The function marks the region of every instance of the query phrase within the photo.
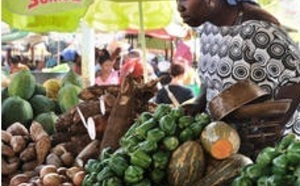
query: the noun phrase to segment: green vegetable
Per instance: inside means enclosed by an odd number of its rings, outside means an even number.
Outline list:
[[[263,166],[267,166],[271,164],[273,159],[279,155],[280,154],[277,149],[276,149],[272,147],[267,147],[263,149],[259,154],[256,159],[256,163],[257,163]]]
[[[130,166],[126,169],[125,173],[125,177],[124,177],[126,182],[130,184],[139,182],[140,181],[143,179],[144,170],[141,167],[137,166]]]
[[[184,114],[184,109],[181,107],[175,107],[174,109],[173,107],[170,113],[170,114],[172,117],[177,119],[178,118],[182,117]]]
[[[288,146],[287,151],[287,158],[290,163],[294,165],[299,165],[300,163],[300,141],[295,141],[293,142]]]
[[[204,113],[200,113],[195,116],[195,121],[201,123],[202,124],[206,124],[206,125],[210,123],[211,121],[211,120],[208,114]]]
[[[194,122],[194,124],[193,122],[189,128],[193,131],[194,137],[196,137],[200,135],[203,130],[207,125],[208,124],[203,124],[198,122]]]
[[[271,175],[266,181],[266,185],[269,186],[281,186],[286,185],[284,180],[282,176],[276,175]]]
[[[139,137],[132,135],[126,138],[121,138],[120,143],[122,147],[125,152],[132,152],[137,149],[138,144],[142,141],[141,140]]]
[[[97,175],[97,181],[101,182],[102,181],[106,179],[114,176],[115,175],[114,172],[110,169],[111,168],[107,166],[103,168]]]
[[[113,176],[113,177],[105,179],[102,183],[101,186],[123,186],[122,181],[122,180],[115,176]]]
[[[163,143],[167,150],[171,150],[172,151],[174,150],[178,147],[179,143],[179,139],[178,141],[177,137],[173,136],[169,136],[169,137],[164,138]]]
[[[152,170],[150,175],[151,179],[154,183],[158,184],[163,181],[166,175],[166,171],[164,170],[160,170],[162,169],[155,168],[153,171]]]
[[[159,104],[156,109],[153,115],[154,118],[158,120],[164,116],[170,113],[171,111],[171,107],[169,105],[165,104]]]
[[[257,186],[266,186],[267,184],[268,176],[264,176],[260,177],[257,181]]]
[[[130,153],[130,160],[131,164],[137,166],[147,169],[151,164],[152,160],[150,156],[145,152],[140,149],[135,150],[131,155]]]
[[[159,126],[161,130],[162,130],[167,134],[171,135],[175,134],[176,130],[176,126],[175,119],[171,117],[173,116],[168,115],[164,115],[159,121]]]
[[[146,137],[147,131],[148,131],[156,126],[157,124],[155,120],[155,119],[152,118],[146,121],[136,128],[134,134],[141,138],[146,139]]]
[[[168,152],[158,151],[152,155],[153,163],[155,168],[158,168],[163,169],[167,167],[169,160],[170,157],[170,153]]]
[[[97,181],[96,177],[97,179],[97,174],[98,173],[94,172],[93,173],[86,175],[82,183],[83,186],[91,186]]]
[[[123,156],[116,154],[118,155],[113,155],[110,159],[109,164],[108,164],[110,168],[117,176],[121,177],[123,176],[125,171],[129,165],[126,159],[122,157]]]
[[[126,138],[134,134],[135,129],[140,125],[138,124],[140,123],[136,122],[134,123],[133,123],[127,131],[124,136],[124,138]]]
[[[274,174],[281,175],[285,175],[287,171],[288,165],[288,159],[286,155],[287,154],[282,154],[280,155],[274,159],[273,159],[272,163],[273,167],[272,165],[272,171]]]
[[[131,186],[152,186],[151,181],[148,179],[142,179],[144,180],[137,182],[139,183],[135,183]]]
[[[194,135],[193,130],[189,128],[185,128],[184,130],[180,132],[179,137],[180,142],[183,142],[193,139]]]
[[[155,128],[150,130],[147,132],[147,138],[146,138],[147,140],[155,142],[159,142],[161,140],[165,137],[165,132],[163,131],[159,128]]]
[[[252,181],[256,181],[259,177],[264,176],[265,171],[264,170],[259,164],[253,164],[249,166],[245,169],[245,173],[246,177],[250,178]]]
[[[252,186],[252,185],[254,186],[251,181],[252,180],[246,177],[238,177],[236,178],[235,178],[231,185],[232,186]]]
[[[84,164],[84,168],[87,173],[91,173],[95,171],[94,168],[94,166],[100,163],[98,160],[94,159],[89,159],[85,165]]]
[[[185,116],[187,115],[180,117],[178,122],[180,123],[178,124],[181,129],[185,128],[191,125],[194,121],[193,117],[189,116]]]
[[[137,119],[138,123],[140,123],[141,124],[147,121],[152,118],[153,118],[153,117],[152,113],[148,112],[144,112],[138,117],[138,121]]]
[[[85,176],[82,182],[82,186],[92,186],[93,185],[93,181],[90,179],[90,175],[88,174],[86,175]]]
[[[99,158],[101,161],[110,157],[113,152],[113,151],[111,147],[107,147],[103,149],[101,153]]]
[[[276,148],[280,151],[282,151],[286,150],[291,143],[295,140],[296,136],[294,133],[289,133],[288,135],[283,138],[277,146]]]
[[[158,147],[156,142],[148,140],[145,141],[140,143],[139,142],[138,148],[143,151],[148,153],[156,151]]]

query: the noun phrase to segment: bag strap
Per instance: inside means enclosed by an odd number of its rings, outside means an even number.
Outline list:
[[[164,88],[166,89],[168,96],[171,100],[175,107],[181,106],[180,105],[178,101],[174,95],[169,89],[168,85],[167,84]]]

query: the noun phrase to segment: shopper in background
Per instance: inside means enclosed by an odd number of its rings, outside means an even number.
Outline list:
[[[209,111],[207,104],[209,102],[223,90],[241,80],[248,80],[256,84],[268,92],[273,99],[279,90],[284,87],[295,93],[295,95],[289,98],[293,99],[291,110],[291,114],[286,122],[286,132],[293,132],[300,135],[300,109],[299,105],[300,99],[300,52],[297,46],[286,34],[281,28],[280,24],[276,18],[261,8],[252,0],[177,0],[177,8],[184,22],[195,29],[200,35],[201,48],[200,51],[200,60],[198,66],[198,72],[202,81],[206,87],[202,95],[198,100],[195,109],[199,112],[206,110]]]
[[[114,70],[113,67],[114,64],[108,51],[109,50],[103,49],[102,49],[99,51],[98,62],[100,65],[100,71],[99,69],[96,73],[96,78],[95,83],[98,85],[104,85],[119,84],[119,72]]]
[[[185,71],[185,69],[182,64],[177,63],[173,63],[170,68],[171,82],[158,91],[156,97],[155,102],[158,104],[173,104],[174,106],[178,106],[184,102],[193,98],[194,96],[192,90],[188,88],[183,85],[183,79]]]
[[[22,59],[21,56],[17,55],[13,56],[10,59],[10,72],[11,74],[16,73],[22,70],[29,70],[29,67],[21,63]]]

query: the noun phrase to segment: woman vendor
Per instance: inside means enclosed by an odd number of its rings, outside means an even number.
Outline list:
[[[224,90],[241,81],[246,80],[257,85],[267,93],[272,101],[281,92],[285,92],[280,97],[292,99],[292,101],[288,116],[282,126],[284,134],[291,132],[295,133],[300,137],[300,108],[299,104],[300,98],[300,52],[296,45],[286,34],[282,29],[277,19],[269,13],[264,10],[253,0],[177,0],[177,8],[185,23],[194,28],[200,35],[200,60],[198,64],[198,72],[202,82],[205,86],[203,93],[199,98],[196,103],[189,108],[191,112],[205,111],[210,112],[208,104]]]

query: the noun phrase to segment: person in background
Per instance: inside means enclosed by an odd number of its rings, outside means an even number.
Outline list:
[[[45,69],[45,64],[43,60],[38,59],[36,60],[35,61],[35,67],[34,71],[39,72],[41,72],[44,67]]]
[[[191,89],[188,88],[183,85],[183,78],[185,71],[184,67],[181,64],[177,63],[173,63],[170,68],[171,82],[158,91],[156,96],[155,101],[158,104],[173,104],[176,106],[173,100],[175,98],[178,103],[181,104],[186,101],[191,99],[195,96],[194,95]]]
[[[290,107],[291,115],[286,115],[285,130],[285,134],[291,132],[295,133],[300,136],[300,108],[299,104],[300,100],[300,52],[297,46],[287,35],[281,28],[279,21],[272,15],[264,10],[253,0],[177,0],[177,8],[184,22],[195,29],[200,36],[200,60],[198,64],[198,72],[202,82],[205,86],[205,90],[194,105],[194,109],[200,112],[207,110],[209,114],[208,103],[223,90],[240,81],[247,80],[257,85],[267,92],[273,100],[282,88],[286,88],[290,93],[297,92],[291,98],[293,107]]]
[[[119,73],[113,69],[113,66],[114,64],[110,57],[108,50],[104,49],[103,49],[99,51],[98,62],[100,65],[100,71],[99,69],[96,73],[96,77],[95,82],[97,85],[104,85],[119,84]]]
[[[29,70],[29,67],[21,63],[21,56],[17,55],[13,56],[12,56],[10,60],[10,74],[16,73],[22,70]]]
[[[76,73],[79,75],[83,74],[82,73],[82,62],[81,57],[76,51],[74,59],[73,64],[71,64],[71,69]]]

